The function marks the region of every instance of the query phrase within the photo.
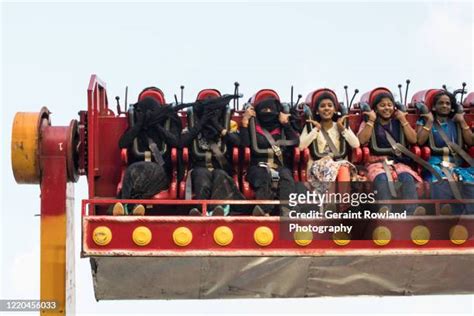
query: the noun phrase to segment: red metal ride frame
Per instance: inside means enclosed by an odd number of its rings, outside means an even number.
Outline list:
[[[449,239],[449,229],[455,224],[451,218],[444,222],[438,217],[419,217],[403,221],[375,221],[369,224],[375,227],[384,224],[399,236],[383,247],[374,244],[370,236],[364,240],[353,240],[345,246],[336,245],[331,236],[322,238],[314,237],[316,241],[305,247],[295,244],[294,240],[280,238],[282,226],[280,219],[275,217],[237,217],[215,218],[201,217],[197,218],[176,216],[170,217],[158,216],[130,217],[122,218],[107,216],[102,216],[104,208],[120,200],[114,198],[117,184],[120,178],[120,151],[116,144],[127,125],[126,118],[115,116],[108,108],[105,84],[96,77],[92,75],[88,90],[88,138],[89,146],[88,155],[89,199],[83,201],[83,256],[105,256],[117,254],[141,255],[145,252],[152,255],[205,255],[209,256],[216,255],[238,256],[243,255],[315,255],[347,255],[363,252],[370,255],[379,255],[406,252],[433,254],[439,252],[453,252],[472,253],[474,248],[472,237],[461,245],[453,245]],[[138,226],[144,226],[152,230],[153,236],[161,236],[146,246],[132,246],[130,236],[131,231]],[[211,235],[214,229],[221,225],[229,227],[235,235],[232,245],[227,248],[215,245]],[[178,247],[171,242],[170,232],[181,226],[189,227],[194,237],[193,242],[185,247]],[[91,236],[96,226],[109,226],[115,237],[114,242],[107,246],[95,245]],[[410,233],[418,224],[433,229],[431,242],[423,246],[415,245],[410,238]],[[255,228],[265,226],[271,228],[275,237],[274,242],[263,248],[252,241]],[[121,201],[125,203],[133,203],[172,205],[189,205],[202,204],[204,212],[209,201],[194,201],[168,199],[164,200]],[[213,201],[213,204],[234,204],[247,203],[250,209],[254,204],[279,204],[279,201]],[[472,234],[473,226],[471,217],[459,220]],[[244,156],[242,169],[248,164],[249,148],[242,155]],[[248,191],[245,180],[241,190]],[[368,153],[363,149],[366,160]],[[180,194],[184,188],[179,188]],[[357,153],[360,160],[361,153]],[[244,171],[240,170],[240,177]],[[86,210],[89,206],[90,214]]]

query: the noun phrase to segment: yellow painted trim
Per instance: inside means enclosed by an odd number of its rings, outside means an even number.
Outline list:
[[[48,119],[49,112],[45,107],[39,112],[19,112],[15,115],[12,128],[11,153],[11,158],[12,168],[16,182],[18,183],[33,184],[38,184],[40,180],[39,149],[40,127],[43,118]]]
[[[66,291],[66,231],[67,223],[66,214],[60,215],[42,215],[41,220],[41,301],[55,301],[58,307],[56,310],[43,310],[40,315],[65,315]]]

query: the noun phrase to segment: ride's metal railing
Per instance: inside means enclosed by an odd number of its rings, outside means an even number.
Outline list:
[[[94,211],[94,206],[99,205],[112,205],[116,203],[131,204],[156,205],[168,205],[172,206],[177,205],[188,205],[193,206],[197,205],[202,207],[202,212],[203,216],[207,215],[209,205],[279,205],[288,201],[270,200],[177,200],[165,199],[167,200],[147,199],[126,199],[104,198],[96,198],[94,199],[88,199],[82,200],[82,215],[85,216],[96,215]],[[88,211],[92,208],[92,212]]]
[[[86,199],[82,200],[82,216],[87,216],[96,215],[94,211],[94,207],[99,205],[112,205],[116,203],[131,204],[139,204],[157,206],[168,205],[173,206],[178,205],[201,206],[203,216],[207,215],[209,205],[250,205],[288,205],[290,201],[280,200],[187,200],[165,199],[161,200],[155,199],[128,199],[106,198],[95,198],[93,199]],[[474,204],[474,199],[453,200],[441,199],[432,199],[420,200],[379,200],[369,204],[372,205],[435,205],[437,210],[436,215],[440,215],[439,211],[440,205],[445,204],[455,205],[458,204]]]

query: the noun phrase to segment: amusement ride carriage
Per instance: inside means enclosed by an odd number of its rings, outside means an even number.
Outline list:
[[[474,293],[474,216],[459,216],[441,215],[438,201],[424,199],[429,215],[410,216],[402,220],[378,219],[354,221],[353,234],[314,234],[302,236],[284,234],[287,219],[276,216],[205,216],[209,204],[244,204],[251,208],[257,204],[281,204],[278,200],[256,201],[245,176],[250,156],[250,148],[234,148],[232,152],[233,179],[247,200],[238,201],[194,200],[185,198],[190,152],[201,154],[193,145],[183,149],[162,146],[161,150],[170,152],[173,167],[170,188],[147,200],[117,200],[117,196],[130,153],[118,147],[119,138],[133,121],[133,105],[123,111],[119,105],[115,113],[108,101],[106,84],[92,74],[87,91],[87,109],[79,112],[79,118],[72,120],[68,126],[53,126],[49,109],[44,107],[37,113],[18,112],[15,116],[12,133],[12,166],[17,183],[39,184],[41,189],[41,300],[54,300],[60,303],[56,311],[42,310],[43,314],[67,314],[73,301],[74,272],[73,232],[73,184],[82,175],[88,179],[88,196],[82,200],[82,224],[81,257],[90,259],[96,300],[145,299],[306,297],[356,295],[395,295]],[[118,201],[125,203],[141,203],[147,207],[147,216],[109,216],[106,209]],[[306,165],[309,155],[319,156],[314,145],[303,151],[294,150],[292,171],[295,181],[306,180]],[[414,127],[419,114],[415,105],[430,97],[430,89],[416,93],[406,108],[410,124]],[[363,117],[361,110],[370,95],[370,91],[350,110],[348,123],[355,132]],[[469,126],[474,127],[474,92],[470,92],[462,103]],[[376,145],[353,151],[350,155],[352,163],[360,164],[371,151],[377,149]],[[243,113],[242,108],[228,106],[227,124],[239,124]],[[202,208],[204,216],[186,216],[178,212],[168,212],[196,205]],[[270,97],[279,98],[274,90],[264,89],[255,94],[250,103]],[[193,111],[179,111],[180,118],[185,125],[193,125]],[[430,148],[416,147],[410,151],[424,159],[429,158]],[[164,95],[148,89],[145,96],[160,98],[165,104]],[[320,218],[319,225],[336,224],[342,220]],[[201,93],[213,94],[215,90],[209,89]],[[179,176],[179,167],[184,167],[184,173]],[[344,148],[344,154],[349,154],[349,148]],[[146,153],[135,152],[145,158]]]

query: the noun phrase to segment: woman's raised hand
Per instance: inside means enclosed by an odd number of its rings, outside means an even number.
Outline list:
[[[310,119],[306,120],[306,122],[311,123],[315,129],[316,128],[317,130],[321,130],[321,126],[320,123],[314,120]]]
[[[289,118],[291,114],[288,114],[281,112],[279,114],[279,122],[283,125],[285,125],[289,123]]]
[[[374,110],[369,111],[371,112],[363,112],[367,117],[369,121],[374,122],[376,121],[377,116]]]
[[[339,132],[340,132],[344,131],[346,127],[345,124],[346,121],[348,117],[348,115],[345,115],[341,117],[337,120],[337,124],[336,122]]]
[[[248,124],[251,117],[255,117],[256,115],[254,108],[251,106],[249,106],[244,113],[243,117],[242,118],[242,126],[244,127],[248,127]]]

